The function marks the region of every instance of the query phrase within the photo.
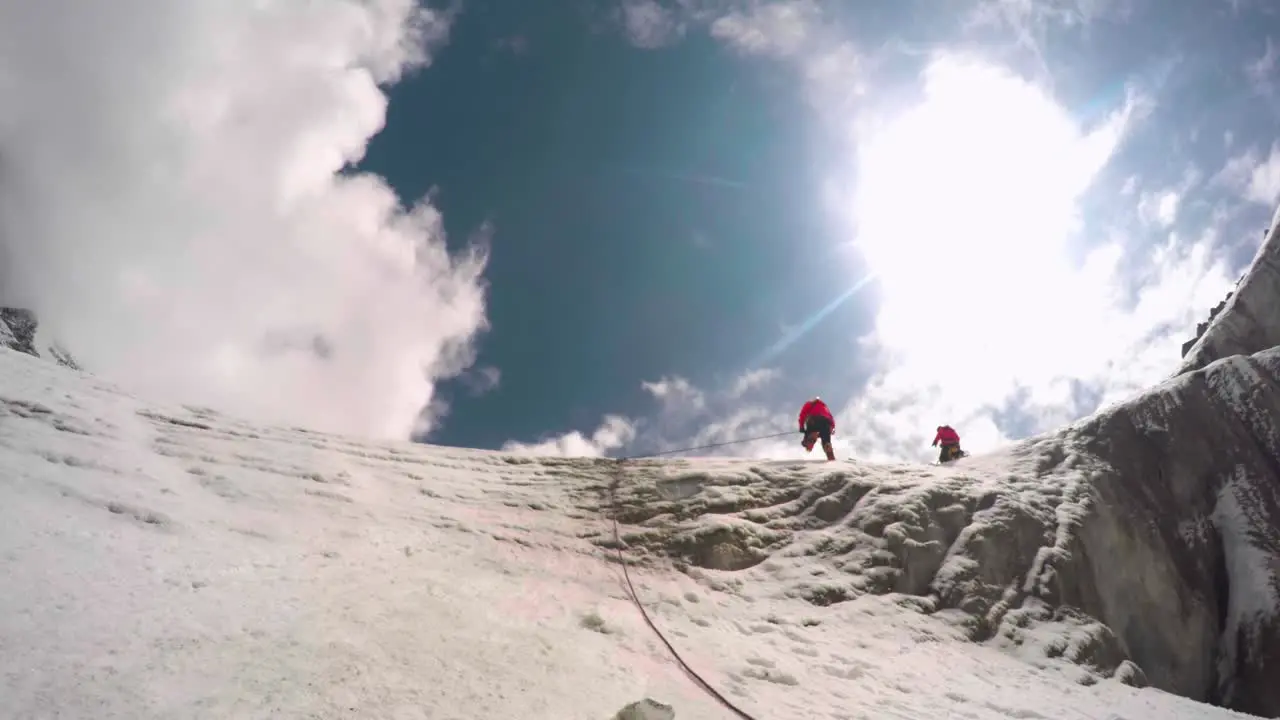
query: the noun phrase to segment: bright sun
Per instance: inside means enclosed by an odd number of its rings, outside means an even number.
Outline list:
[[[901,114],[860,134],[855,207],[858,247],[878,277],[884,296],[876,332],[881,343],[918,358],[936,356],[953,371],[960,360],[976,367],[995,353],[1007,353],[1003,364],[1017,368],[1042,361],[1045,349],[1054,345],[1085,304],[1103,301],[1080,297],[1079,275],[1063,252],[1076,223],[1076,202],[1116,147],[1124,124],[1121,116],[1090,134],[1082,134],[1070,116],[1040,89],[1010,73],[976,61],[943,56],[925,70],[923,100]],[[990,382],[1008,383],[1006,367],[991,370]],[[960,368],[971,375],[981,370]]]

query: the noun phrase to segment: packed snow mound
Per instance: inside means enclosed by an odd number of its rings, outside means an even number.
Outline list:
[[[1166,383],[1140,398],[1047,436],[1024,441],[997,455],[969,458],[949,467],[850,464],[816,476],[805,462],[631,462],[616,490],[622,544],[678,566],[722,592],[770,588],[773,598],[826,606],[880,594],[962,630],[965,637],[1013,652],[1037,664],[1055,656],[1077,664],[1080,683],[1111,677],[1270,717],[1280,716],[1280,507],[1280,352],[1280,347],[1250,358],[1234,357]]]
[[[617,557],[624,559],[645,611],[693,668],[741,708],[759,718],[926,718],[1110,720],[1211,720],[1244,716],[1149,688],[1138,689],[1143,674],[1119,657],[1146,657],[1134,639],[1152,627],[1139,616],[1114,635],[1065,601],[1076,596],[1086,608],[1127,572],[1163,591],[1170,561],[1132,568],[1127,553],[1149,539],[1142,518],[1125,518],[1130,545],[1108,546],[1109,520],[1090,520],[1109,466],[1086,448],[1083,428],[951,468],[725,461],[634,462],[519,457],[481,451],[374,442],[243,422],[206,409],[143,403],[98,379],[0,348],[0,649],[0,696],[14,718],[501,718],[686,720],[732,716],[683,674],[629,599]],[[1240,562],[1227,572],[1233,589],[1255,558],[1249,527],[1241,522],[1221,551]],[[1148,637],[1192,658],[1196,616]],[[1216,513],[1182,529],[1185,542],[1209,543],[1236,507],[1216,506]],[[1230,597],[1237,628],[1254,628],[1267,606],[1265,594]],[[620,506],[626,550],[615,548],[607,513]],[[1176,589],[1161,602],[1219,600]],[[1157,682],[1177,673],[1157,662],[1143,668]],[[1155,612],[1139,594],[1134,614]],[[1091,557],[1110,570],[1090,574]]]

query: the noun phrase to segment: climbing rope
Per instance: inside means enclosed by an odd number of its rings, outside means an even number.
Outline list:
[[[681,453],[742,444],[797,434],[799,430],[790,430],[766,435],[701,445],[617,458],[619,462],[630,460],[645,459]]]
[[[622,569],[629,598],[639,611],[647,626],[652,630],[681,668],[691,680],[724,706],[743,720],[756,720],[753,716],[736,706],[689,665],[653,621],[640,599],[633,583],[622,551],[623,545],[617,516],[618,512],[616,495],[623,476],[624,468],[627,459],[620,459],[615,462],[615,470],[613,480],[610,486],[610,504],[614,546],[618,562]]]
[[[622,550],[623,546],[618,518],[617,492],[622,482],[627,461],[751,442],[793,434],[795,430],[768,435],[629,457],[615,459],[612,481],[609,486],[609,504],[614,546],[618,563],[622,569],[629,598],[637,608],[646,624],[659,639],[680,667],[693,682],[742,720],[756,720],[753,716],[736,706],[689,665],[653,621],[640,599],[633,583]]]

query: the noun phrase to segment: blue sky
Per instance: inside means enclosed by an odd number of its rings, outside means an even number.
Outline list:
[[[36,308],[44,326],[96,373],[144,394],[322,430],[533,452],[618,455],[789,431],[803,399],[821,393],[838,412],[837,453],[873,459],[927,458],[934,425],[950,422],[978,452],[1076,419],[1168,375],[1183,344],[1250,261],[1280,195],[1276,62],[1280,55],[1280,12],[1261,0],[976,0],[952,3],[791,0],[466,0],[427,7],[412,0],[319,0],[310,3],[135,0],[112,8],[74,0],[0,6],[0,64],[13,69],[0,93],[9,109],[0,119],[0,301]],[[720,449],[740,456],[799,457],[796,437]]]
[[[361,168],[384,175],[407,199],[432,189],[452,238],[490,230],[488,332],[479,342],[478,369],[444,386],[449,415],[428,441],[486,447],[551,441],[574,452],[612,414],[628,420],[615,453],[749,437],[789,428],[795,406],[819,392],[840,408],[849,451],[909,455],[926,452],[933,425],[950,421],[982,449],[1084,415],[1172,370],[1180,344],[1250,259],[1280,189],[1280,164],[1270,165],[1276,115],[1269,75],[1276,54],[1267,32],[1280,26],[1264,5],[1196,3],[978,3],[938,14],[935,3],[715,3],[634,1],[533,9],[515,1],[464,4],[433,67],[391,89],[387,128],[373,140]],[[885,163],[911,162],[882,198],[869,191],[867,202],[910,205],[885,217],[890,273],[909,274],[972,254],[984,268],[927,286],[902,277],[901,314],[886,310],[878,278],[818,319],[819,311],[877,268],[859,249],[859,183],[887,170],[858,166],[880,124],[882,137],[923,101],[930,71],[938,94],[959,94],[972,115],[941,131],[929,115],[901,140],[911,145],[938,131],[933,156],[888,149]],[[1057,279],[1055,291],[1093,296],[1080,302],[1040,297],[1034,268],[1082,265],[1090,255],[1115,270]],[[996,365],[1014,377],[992,379],[977,371],[992,337],[1024,334],[1042,343]],[[1019,147],[1058,142],[1037,162],[992,159],[1005,178],[966,177],[1002,141]],[[974,217],[908,221],[909,216],[953,211],[948,184],[974,182]],[[1099,322],[1118,326],[1102,350],[1037,371],[1018,368],[1096,341]],[[1014,174],[1067,173],[1089,143],[1098,147],[1071,187]],[[1026,114],[1025,137],[983,137],[968,155],[947,148],[989,128],[1018,131],[1018,113]],[[877,317],[911,327],[892,351],[877,347]],[[963,306],[959,332],[919,333]],[[981,216],[1019,202],[1032,205],[1005,224]],[[1062,322],[1062,332],[1028,332],[1026,324]],[[982,195],[1036,185],[1025,198]],[[723,451],[780,454],[776,444]],[[743,376],[754,370],[760,383],[743,391]],[[911,233],[947,232],[948,238],[919,239]],[[991,282],[1009,289],[986,297]]]

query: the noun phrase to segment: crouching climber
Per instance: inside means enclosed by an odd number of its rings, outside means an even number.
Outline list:
[[[802,406],[798,418],[800,430],[803,436],[802,445],[807,452],[811,452],[816,442],[820,439],[828,461],[835,460],[831,437],[835,429],[835,420],[829,408],[820,398],[816,396]]]
[[[943,425],[936,428],[936,434],[932,444],[936,448],[941,442],[941,448],[938,463],[943,464],[965,456],[967,454],[960,449],[960,438],[957,432],[948,425]]]

